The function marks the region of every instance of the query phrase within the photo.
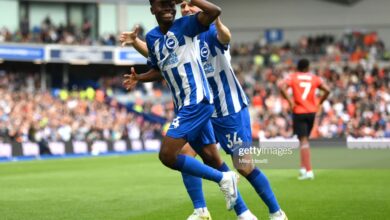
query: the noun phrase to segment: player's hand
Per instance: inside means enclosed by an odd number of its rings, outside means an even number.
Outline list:
[[[134,89],[134,88],[138,82],[139,81],[137,77],[137,75],[134,69],[134,67],[131,68],[131,73],[129,74],[125,74],[124,77],[123,85],[126,89],[126,90],[130,91],[130,90]]]
[[[133,45],[134,44],[139,33],[140,29],[139,25],[136,25],[135,29],[133,31],[129,32],[122,32],[120,36],[119,41],[120,41],[122,46],[131,45]]]

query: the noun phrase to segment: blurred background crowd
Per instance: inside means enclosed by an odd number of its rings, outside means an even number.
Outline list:
[[[390,69],[386,62],[390,57],[384,44],[375,32],[365,33],[349,32],[339,39],[329,35],[302,37],[298,42],[279,45],[268,44],[262,40],[252,43],[232,44],[231,49],[233,67],[251,102],[250,108],[253,138],[292,137],[291,112],[287,102],[282,99],[277,86],[290,73],[294,71],[296,61],[303,56],[312,59],[312,71],[324,79],[332,91],[330,98],[323,105],[317,117],[312,138],[334,138],[350,136],[361,137],[390,137]],[[20,142],[46,140],[52,141],[89,140],[150,139],[161,138],[168,125],[162,121],[169,122],[173,117],[173,105],[170,99],[169,91],[164,82],[140,85],[129,95],[121,86],[122,74],[101,77],[94,87],[65,89],[51,88],[42,90],[40,75],[0,71],[0,139],[5,140],[12,140]],[[90,37],[91,22],[85,20],[81,30],[76,30],[72,25],[55,27],[47,16],[40,27],[35,27],[30,31],[25,19],[21,23],[19,32],[11,33],[4,27],[0,32],[0,41],[73,44],[94,44]],[[117,45],[116,35],[102,37],[100,43],[106,45]],[[147,115],[156,116],[164,119],[157,122],[149,119]]]
[[[72,140],[85,141],[101,140],[114,141],[124,139],[134,140],[147,139],[157,139],[161,137],[161,124],[146,121],[145,117],[132,111],[128,111],[127,107],[118,103],[115,99],[109,98],[104,91],[98,89],[96,90],[90,87],[84,90],[61,90],[41,91],[35,88],[39,87],[39,79],[33,76],[25,78],[20,74],[3,72],[0,77],[0,126],[0,138],[4,141],[14,141],[19,142],[34,141],[38,142],[42,140],[51,141],[62,141],[67,142]]]
[[[82,24],[80,27],[72,23],[65,25],[61,23],[57,25],[53,23],[51,18],[48,16],[40,23],[42,25],[30,27],[29,20],[27,19],[21,19],[18,31],[12,32],[5,26],[0,29],[0,42],[29,43],[57,44],[72,45],[107,45],[109,46],[116,45],[120,42],[117,39],[117,33],[105,33],[95,39],[92,34],[92,22],[85,17]],[[141,24],[140,29],[140,36],[144,36],[144,30]]]

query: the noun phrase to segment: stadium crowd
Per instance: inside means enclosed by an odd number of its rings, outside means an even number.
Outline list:
[[[27,19],[22,19],[20,23],[19,28],[16,32],[12,33],[7,27],[2,27],[0,31],[0,42],[7,42],[30,43],[55,43],[73,45],[73,44],[82,45],[90,45],[94,43],[91,36],[92,23],[88,19],[84,19],[81,28],[76,27],[76,25],[71,23],[67,25],[61,24],[57,26],[53,23],[50,17],[46,17],[41,23],[41,25],[37,26],[30,27],[29,20]]]
[[[317,117],[312,136],[316,138],[336,138],[351,135],[357,137],[390,137],[390,67],[380,63],[386,58],[385,46],[374,33],[366,34],[352,33],[337,41],[331,36],[320,36],[312,38],[304,37],[294,45],[287,44],[279,47],[260,43],[248,44],[236,44],[231,47],[233,67],[251,102],[250,110],[254,137],[292,137],[291,112],[286,101],[282,99],[277,86],[289,72],[294,71],[294,64],[301,56],[307,56],[313,61],[312,70],[327,82],[332,90],[330,98],[326,101]],[[83,140],[103,139],[107,140],[130,139],[149,139],[161,137],[161,132],[167,125],[149,122],[141,114],[151,114],[166,118],[169,122],[173,117],[173,105],[170,100],[160,99],[168,91],[163,82],[146,85],[139,85],[133,95],[134,104],[130,112],[116,100],[119,91],[125,92],[121,84],[122,76],[105,77],[101,79],[103,85],[100,89],[40,91],[39,74],[23,75],[19,73],[0,73],[0,138],[20,141],[45,139],[53,141],[57,140],[68,141],[72,139]]]
[[[15,141],[19,142],[32,141],[40,141],[43,139],[49,141],[63,141],[65,142],[73,140],[87,141],[98,140],[109,140],[113,141],[123,139],[153,139],[161,137],[161,125],[145,121],[144,118],[133,112],[129,112],[126,108],[113,99],[109,99],[102,90],[95,90],[91,88],[75,91],[59,90],[55,92],[42,91],[34,88],[39,88],[39,79],[33,76],[25,77],[21,77],[21,74],[15,74],[0,72],[0,106],[0,138],[4,141]]]
[[[337,42],[332,36],[320,36],[313,38],[304,37],[295,45],[287,44],[281,47],[262,46],[258,43],[251,45],[236,45],[232,47],[233,60],[240,60],[235,65],[235,70],[252,102],[252,119],[254,136],[258,135],[268,137],[288,137],[292,135],[292,121],[289,106],[279,93],[278,86],[288,74],[294,71],[294,63],[299,57],[311,55],[313,62],[312,71],[324,79],[332,89],[330,99],[325,102],[317,118],[312,137],[334,138],[348,136],[361,137],[365,136],[376,137],[390,137],[390,68],[378,64],[387,57],[384,44],[380,40],[376,33],[363,34],[359,33],[349,33]],[[241,59],[247,55],[248,59]]]
[[[84,20],[80,27],[72,23],[65,25],[63,24],[55,25],[49,16],[43,20],[39,26],[30,27],[28,19],[24,19],[20,22],[19,29],[13,33],[6,27],[2,27],[0,30],[0,42],[33,43],[54,44],[77,45],[104,45],[111,46],[119,44],[115,33],[105,33],[95,39],[93,32],[93,23],[87,19]],[[141,25],[140,36],[141,38],[144,33],[143,27]]]
[[[390,137],[390,74],[389,69],[383,69],[375,66],[371,71],[366,71],[362,65],[351,66],[345,65],[338,65],[330,66],[325,62],[318,64],[314,71],[319,75],[329,84],[332,89],[332,93],[329,99],[323,105],[320,113],[318,114],[316,124],[312,136],[329,138],[336,137],[343,137],[349,135],[357,137],[367,136],[376,137]],[[279,136],[288,137],[292,135],[292,120],[288,103],[279,95],[278,84],[283,83],[283,79],[293,68],[272,67],[274,68],[266,68],[258,74],[248,74],[240,68],[237,72],[245,87],[246,92],[252,97],[252,119],[254,135],[261,131],[265,137],[275,137]],[[253,71],[256,73],[256,66]]]

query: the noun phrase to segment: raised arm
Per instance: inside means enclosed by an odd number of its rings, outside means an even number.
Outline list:
[[[216,25],[217,33],[217,38],[220,43],[226,45],[224,44],[229,44],[231,40],[231,33],[229,29],[223,24],[220,18],[221,17],[218,17],[215,24]]]
[[[163,77],[160,72],[159,70],[153,68],[148,71],[148,72],[141,74],[137,74],[134,69],[134,67],[131,68],[131,73],[129,74],[125,74],[123,83],[124,87],[128,90],[132,90],[136,85],[139,82],[143,83],[150,82],[159,81],[163,79]]]
[[[212,3],[205,0],[176,0],[177,3],[180,3],[184,1],[193,5],[196,6],[202,10],[198,15],[198,19],[201,24],[205,26],[209,26],[212,22],[214,22],[221,13],[221,8]]]
[[[148,56],[148,49],[146,43],[137,37],[139,32],[139,26],[137,25],[133,31],[129,32],[122,32],[119,39],[122,44],[122,46],[128,45],[132,45],[140,54],[147,58]]]

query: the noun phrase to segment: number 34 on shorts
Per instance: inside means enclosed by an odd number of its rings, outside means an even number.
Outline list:
[[[232,133],[234,134],[226,134],[225,136],[227,140],[227,144],[226,146],[230,149],[234,148],[232,147],[237,147],[242,146],[243,142],[241,138],[237,135],[237,132]]]

